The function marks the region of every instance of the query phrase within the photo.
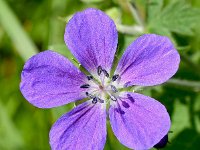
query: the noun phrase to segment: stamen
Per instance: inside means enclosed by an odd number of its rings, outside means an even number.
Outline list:
[[[114,93],[117,93],[118,92],[117,88],[113,85],[111,85],[111,88]]]
[[[102,72],[102,70],[103,70],[101,66],[98,66],[97,70],[97,74],[100,76]]]
[[[92,103],[95,104],[98,102],[103,103],[104,103],[104,100],[101,99],[95,96],[96,97],[93,97]]]
[[[93,78],[93,76],[89,75],[87,77],[88,80],[92,80]]]
[[[91,86],[88,84],[84,84],[79,87],[81,88],[89,88]]]
[[[108,72],[104,69],[102,70],[104,74],[108,79],[109,75]]]
[[[104,100],[99,98],[98,99],[98,100],[100,103],[104,103]]]
[[[86,94],[89,98],[94,98],[94,96],[93,95],[88,93],[87,91]]]
[[[112,95],[110,95],[110,99],[113,101],[117,101],[117,98]]]
[[[114,76],[113,74],[112,80],[113,82],[117,80],[119,78],[119,74],[115,74]]]
[[[124,88],[128,87],[131,82],[132,81],[129,81],[124,84]]]
[[[96,97],[94,97],[92,101],[93,104],[96,104],[98,102],[98,98]]]

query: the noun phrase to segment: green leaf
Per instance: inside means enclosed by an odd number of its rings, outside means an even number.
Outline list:
[[[115,24],[121,23],[121,10],[120,9],[116,7],[113,7],[107,10],[106,11],[107,16],[108,15],[114,20]]]
[[[17,148],[15,149],[23,147],[24,143],[23,144],[23,140],[20,134],[11,118],[8,116],[8,112],[6,112],[10,110],[6,110],[4,106],[1,102],[2,101],[0,98],[0,133],[1,137],[0,144],[0,149],[4,149],[7,150]]]
[[[147,5],[148,9],[148,18],[147,16],[148,20],[152,20],[161,10],[163,5],[163,0],[149,0],[148,3],[148,7]]]
[[[129,149],[119,142],[114,134],[112,130],[111,125],[109,121],[107,121],[107,135],[108,135],[107,137],[106,144],[104,148],[104,150],[129,150]]]
[[[14,44],[16,48],[16,49],[20,55],[24,60],[26,60],[32,56],[32,55],[36,54],[38,50],[37,49],[33,42],[26,33],[21,25],[19,20],[18,19],[9,7],[6,2],[1,0],[0,3],[0,22],[3,27],[3,28],[7,33],[11,39]]]
[[[96,3],[104,1],[105,0],[81,0],[82,2],[89,3]]]
[[[170,143],[172,144],[168,144],[166,148],[164,149],[169,150],[197,150],[199,148],[200,134],[195,131],[194,129],[193,129],[188,128],[184,129],[181,133],[177,135],[175,139]]]
[[[73,109],[74,105],[75,107],[74,103],[72,103],[62,106],[54,108],[51,109],[52,116],[53,120],[52,118],[52,124],[54,122],[64,114]]]
[[[164,31],[166,31],[162,34],[169,34],[169,32],[173,32],[178,33],[184,35],[191,35],[193,34],[192,29],[198,22],[199,24],[200,11],[199,9],[193,8],[188,4],[183,1],[175,1],[177,2],[173,2],[168,5],[161,11],[153,15],[155,16],[151,18],[149,26],[150,31],[156,31],[157,33],[161,33]],[[151,14],[148,16],[152,16]],[[153,13],[155,13],[154,10]]]
[[[171,136],[172,138],[181,132],[186,128],[190,128],[191,125],[190,124],[189,110],[187,106],[188,105],[185,105],[179,102],[180,101],[175,101],[175,104],[174,109],[175,107],[174,113],[172,117],[172,123],[173,121],[171,128],[171,129],[173,132],[173,134]]]

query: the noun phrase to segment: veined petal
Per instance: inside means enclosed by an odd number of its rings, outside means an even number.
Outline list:
[[[68,23],[66,27],[64,38],[66,44],[73,54],[84,67],[89,71],[96,74],[96,70],[98,66],[101,66],[108,71],[110,71],[114,57],[115,52],[116,50],[118,38],[116,27],[114,23],[106,14],[99,10],[91,8],[90,8],[75,14],[71,20]]]
[[[65,114],[55,123],[51,129],[50,134],[50,143],[52,150],[103,150],[105,144],[106,138],[106,110],[101,108],[101,103],[93,104],[89,101],[79,105],[71,111],[69,113]]]
[[[163,83],[164,82],[174,75],[178,69],[180,60],[180,57],[177,51],[174,47],[171,41],[166,37],[153,34],[147,34],[141,36],[134,41],[127,49],[119,62],[118,66],[116,70],[116,74],[119,74],[121,77],[120,84],[123,86],[139,85],[146,86],[150,86]]]
[[[25,98],[32,104],[37,107],[44,108],[49,108],[58,106],[69,103],[76,100],[79,100],[85,97],[84,90],[79,87],[85,83],[86,78],[84,74],[79,71],[68,59],[57,53],[49,50],[40,53],[32,57],[28,60],[24,66],[21,76],[20,90]]]
[[[109,111],[109,115],[113,131],[119,141],[126,146],[132,149],[140,150],[149,149],[151,148],[161,140],[168,132],[170,128],[170,118],[165,107],[160,103],[152,98],[140,94],[132,93],[124,93],[120,101],[119,99],[115,104],[110,107]]]

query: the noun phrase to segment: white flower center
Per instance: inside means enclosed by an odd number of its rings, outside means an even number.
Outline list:
[[[88,81],[87,84],[82,85],[81,88],[86,88],[88,89],[86,93],[87,96],[91,99],[93,104],[100,103],[101,103],[105,106],[107,105],[105,104],[110,104],[116,101],[119,95],[119,91],[117,87],[118,83],[117,84],[119,77],[120,79],[119,75],[113,75],[111,78],[107,71],[100,66],[97,68],[97,72],[98,76],[94,78],[93,76],[87,76]]]

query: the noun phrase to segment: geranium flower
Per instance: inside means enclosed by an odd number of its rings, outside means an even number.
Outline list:
[[[108,113],[114,134],[120,142],[129,148],[134,149],[149,149],[159,142],[168,132],[170,128],[170,118],[166,109],[161,103],[147,96],[132,92],[125,91],[126,87],[137,85],[144,86],[151,86],[163,83],[176,73],[180,61],[180,57],[170,40],[166,37],[153,34],[149,34],[143,35],[138,38],[128,47],[120,60],[116,69],[113,75],[110,74],[117,45],[118,36],[115,24],[106,14],[96,9],[90,8],[80,12],[76,13],[66,26],[64,37],[65,42],[73,54],[81,64],[90,74],[86,75],[77,69],[68,59],[57,53],[49,50],[40,53],[30,58],[26,63],[22,71],[20,88],[23,95],[30,103],[39,108],[50,108],[60,106],[86,98],[87,100],[62,116],[52,127],[49,135],[51,148],[55,150],[103,150],[106,140],[106,118]]]

